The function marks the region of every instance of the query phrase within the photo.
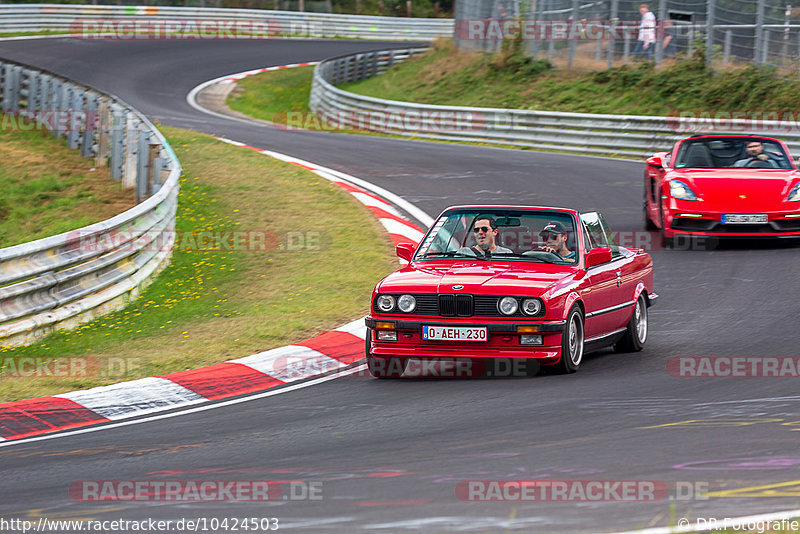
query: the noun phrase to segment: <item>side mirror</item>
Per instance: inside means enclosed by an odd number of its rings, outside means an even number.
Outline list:
[[[647,159],[646,162],[648,165],[657,167],[658,168],[663,168],[663,161],[661,155],[654,155]]]
[[[596,248],[589,250],[586,256],[586,268],[601,264],[610,262],[612,258],[612,253],[610,248]]]
[[[397,243],[396,246],[396,253],[399,258],[404,260],[410,263],[416,248],[416,244],[406,243]]]

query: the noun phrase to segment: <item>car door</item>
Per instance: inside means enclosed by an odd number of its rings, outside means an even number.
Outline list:
[[[584,303],[586,307],[586,342],[611,334],[620,328],[620,324],[626,324],[631,309],[627,309],[622,287],[626,280],[626,272],[629,279],[632,274],[631,261],[613,241],[613,237],[600,214],[596,212],[581,214],[581,218],[587,238],[586,248],[612,248],[612,261],[586,269],[589,280],[589,288],[584,295]]]

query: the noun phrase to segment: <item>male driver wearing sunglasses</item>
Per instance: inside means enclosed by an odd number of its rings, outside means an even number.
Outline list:
[[[547,223],[539,235],[546,244],[538,248],[559,255],[565,260],[575,261],[577,258],[575,251],[570,251],[567,246],[567,238],[565,226],[561,222],[555,221]]]
[[[474,220],[472,230],[476,241],[476,245],[469,247],[464,247],[458,252],[465,253],[471,253],[482,256],[487,256],[492,254],[513,253],[510,249],[497,245],[496,241],[499,232],[494,218],[487,216],[480,216]]]

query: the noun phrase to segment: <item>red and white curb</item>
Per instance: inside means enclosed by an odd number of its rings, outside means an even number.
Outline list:
[[[289,68],[308,66],[314,66],[319,64],[319,62],[307,62],[303,63],[299,63],[276,66],[272,66],[233,74],[212,80],[213,83],[232,83],[247,77],[262,73],[267,72]]]
[[[28,438],[48,433],[153,414],[215,400],[264,391],[294,382],[308,380],[348,369],[363,359],[366,328],[362,318],[301,343],[278,348],[211,366],[46,397],[0,404],[0,442]],[[307,169],[321,177],[337,184],[367,206],[383,225],[395,243],[417,243],[424,236],[421,229],[401,216],[395,208],[374,191],[381,189],[349,175],[299,159],[225,139],[219,139],[233,145],[254,150],[260,153]],[[389,192],[384,192],[425,224],[433,221],[424,212]],[[357,186],[356,181],[374,190]]]

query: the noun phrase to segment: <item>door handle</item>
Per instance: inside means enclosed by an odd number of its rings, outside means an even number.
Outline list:
[[[617,271],[616,274],[616,283],[617,287],[620,287],[621,285],[622,280],[621,279],[621,271]]]

